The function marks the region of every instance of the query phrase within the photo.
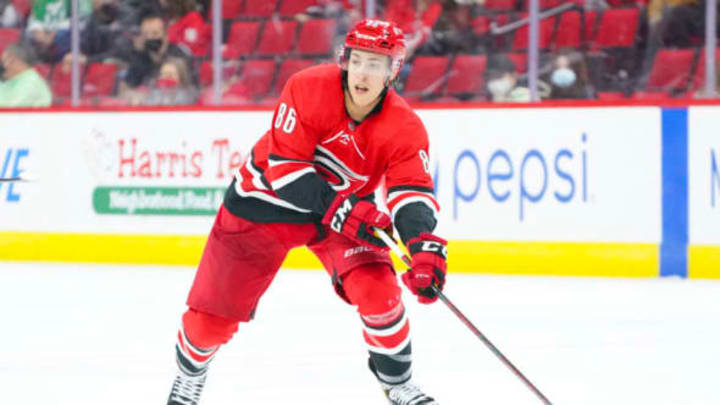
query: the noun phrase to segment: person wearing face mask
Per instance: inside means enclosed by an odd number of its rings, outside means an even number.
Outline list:
[[[52,94],[47,84],[43,79],[31,66],[34,58],[33,52],[30,47],[17,43],[7,46],[0,57],[0,77],[2,81],[0,85],[0,108],[23,107],[46,107],[51,105],[52,99]]]
[[[176,57],[185,59],[190,67],[190,55],[181,48],[168,42],[166,30],[166,24],[162,14],[157,9],[148,9],[143,14],[140,21],[140,32],[133,42],[133,47],[128,56],[129,66],[121,85],[121,92],[141,86],[148,86],[152,80],[158,73],[163,62],[170,57]],[[195,72],[191,70],[193,83],[195,83]]]
[[[197,92],[192,83],[189,70],[185,61],[180,58],[168,58],[162,65],[155,81],[150,87],[147,95],[141,104],[148,105],[187,105],[195,103]]]
[[[257,306],[292,247],[307,246],[323,264],[338,297],[354,307],[368,353],[367,364],[392,405],[435,405],[439,403],[413,383],[410,325],[387,245],[375,234],[377,228],[388,230],[394,226],[411,254],[412,272],[403,273],[402,281],[423,305],[436,302],[446,280],[446,241],[434,234],[439,206],[433,195],[434,187],[428,153],[429,139],[421,119],[391,86],[403,66],[406,51],[404,34],[394,23],[378,20],[362,20],[347,33],[337,64],[322,64],[305,69],[289,77],[265,132],[236,171],[215,220],[186,303],[188,307],[176,337],[177,372],[167,405],[198,405],[211,362],[221,346],[230,340],[240,324],[250,322],[263,309]],[[373,199],[383,180],[389,215],[379,210]],[[295,331],[288,324],[287,343],[292,344]],[[328,403],[344,402],[330,399]]]
[[[555,57],[551,66],[551,70],[545,79],[550,83],[549,99],[587,99],[592,98],[593,92],[588,79],[587,67],[581,54],[577,52],[571,52],[569,53],[562,53]]]
[[[486,67],[485,74],[485,80],[487,89],[493,102],[531,102],[531,97],[529,89],[518,85],[518,79],[515,65],[505,54],[494,54],[489,57]]]

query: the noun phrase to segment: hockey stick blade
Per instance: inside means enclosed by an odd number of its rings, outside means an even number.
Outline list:
[[[472,331],[474,335],[480,339],[490,351],[524,383],[545,405],[553,405],[541,391],[520,372],[510,360],[502,354],[492,342],[466,317],[435,285],[431,285],[433,292],[437,294],[438,298],[460,319],[462,323]],[[376,234],[406,265],[411,266],[411,260],[398,244],[383,229],[375,228]]]

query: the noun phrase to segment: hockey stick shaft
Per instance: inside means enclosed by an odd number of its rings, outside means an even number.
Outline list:
[[[510,369],[545,405],[552,405],[545,395],[517,369],[513,363],[506,357],[500,351],[445,295],[433,284],[431,287],[438,297],[461,321],[467,327],[472,331],[474,335],[480,339],[490,351],[498,357],[504,365]],[[411,266],[411,261],[408,256],[393,239],[384,230],[376,228],[376,233],[386,244],[406,265]]]
[[[23,179],[19,177],[14,177],[10,178],[0,178],[0,182],[10,182],[19,181],[23,181]]]

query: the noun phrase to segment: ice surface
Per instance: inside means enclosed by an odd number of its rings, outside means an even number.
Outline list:
[[[720,282],[671,279],[609,279],[449,275],[446,293],[509,359],[557,405],[669,405],[720,404]],[[194,270],[189,268],[60,264],[0,263],[0,404],[71,404],[75,405],[164,404],[174,375],[174,338]],[[294,404],[386,405],[379,388],[367,368],[360,323],[353,309],[336,298],[325,272],[282,270],[259,306],[256,320],[242,328],[213,362],[202,404]],[[528,389],[441,304],[421,306],[405,294],[414,339],[415,381],[444,405],[479,404],[541,404]]]

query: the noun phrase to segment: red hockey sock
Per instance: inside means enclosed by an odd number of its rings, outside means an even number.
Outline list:
[[[221,345],[227,342],[237,330],[239,322],[197,311],[189,308],[182,317],[182,326],[178,332],[176,348],[178,364],[187,374],[194,375],[203,373]]]
[[[403,350],[409,341],[409,325],[401,298],[401,291],[394,273],[386,264],[377,263],[360,266],[352,270],[343,280],[343,287],[347,296],[351,303],[357,306],[364,325],[364,337],[371,351],[386,354],[394,354]]]

